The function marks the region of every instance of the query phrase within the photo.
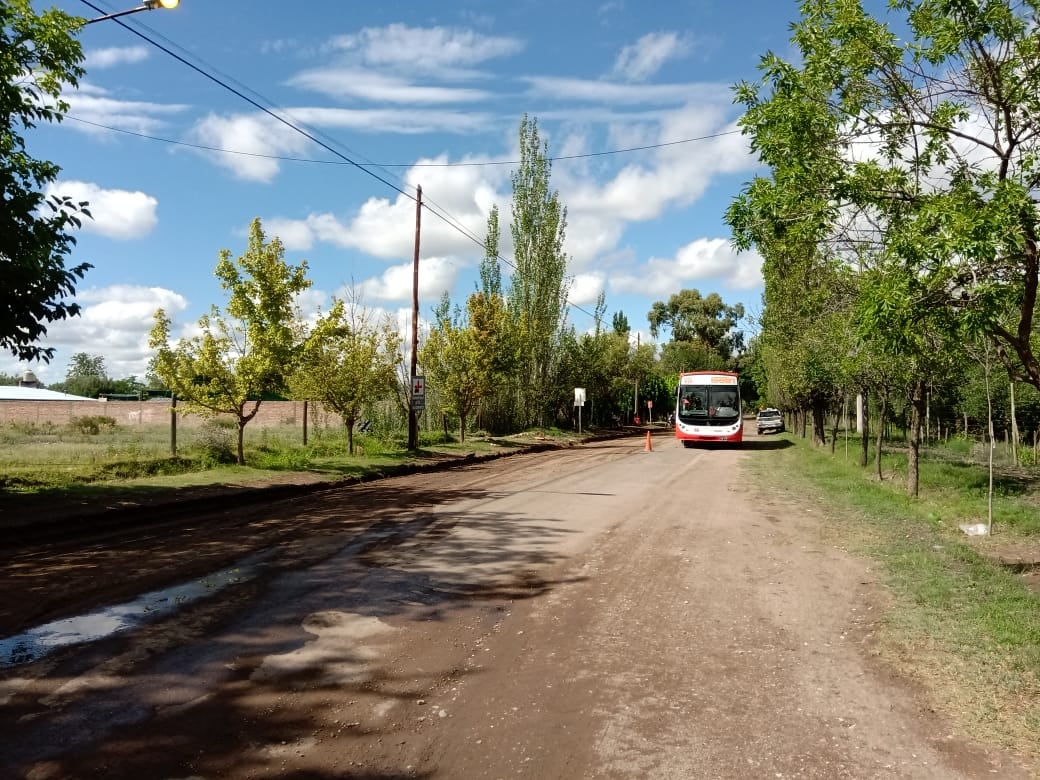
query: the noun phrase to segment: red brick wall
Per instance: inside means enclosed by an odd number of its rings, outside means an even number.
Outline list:
[[[50,423],[62,425],[77,417],[98,416],[113,417],[118,425],[168,425],[170,420],[170,406],[168,402],[108,401],[26,401],[0,400],[0,423]],[[288,425],[303,427],[303,401],[263,401],[254,420],[249,423],[249,427],[262,427]],[[308,427],[342,425],[339,416],[324,411],[318,403],[309,403],[308,408]],[[200,426],[205,419],[197,415],[179,413],[178,426]]]

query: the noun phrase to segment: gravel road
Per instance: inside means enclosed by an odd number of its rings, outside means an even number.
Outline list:
[[[595,778],[1013,778],[1030,776],[999,750],[971,743],[930,710],[920,694],[885,669],[872,652],[872,634],[885,600],[870,566],[829,543],[814,512],[761,492],[745,475],[749,459],[768,458],[781,441],[750,436],[742,449],[687,449],[660,435],[646,452],[643,439],[624,439],[481,463],[446,472],[402,477],[185,521],[179,526],[90,542],[13,551],[0,561],[0,637],[217,571],[231,572],[203,599],[187,598],[133,629],[41,656],[36,662],[0,666],[1,776],[24,778]]]

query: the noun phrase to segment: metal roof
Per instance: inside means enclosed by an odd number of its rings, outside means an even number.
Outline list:
[[[0,401],[65,401],[98,400],[85,397],[38,388],[18,386],[0,386]]]

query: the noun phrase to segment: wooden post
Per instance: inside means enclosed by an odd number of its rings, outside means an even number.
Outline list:
[[[177,400],[176,393],[171,393],[170,422],[170,431],[171,453],[171,457],[177,457],[177,415],[176,410]]]

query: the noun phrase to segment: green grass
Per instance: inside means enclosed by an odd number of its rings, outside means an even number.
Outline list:
[[[940,706],[958,720],[965,732],[1007,745],[1040,762],[1040,611],[1040,594],[1028,589],[1020,576],[982,553],[993,543],[1036,542],[1040,537],[1036,504],[1040,486],[1036,469],[1002,469],[994,502],[994,540],[971,540],[959,530],[960,523],[985,521],[988,477],[984,466],[955,462],[956,452],[927,453],[921,464],[920,497],[906,495],[906,453],[886,453],[881,461],[886,480],[877,481],[875,464],[860,468],[858,441],[847,459],[841,450],[833,456],[789,435],[797,446],[764,452],[749,462],[761,483],[775,490],[786,490],[799,500],[817,501],[830,520],[827,531],[855,552],[877,560],[892,598],[877,651],[889,662],[924,685]]]
[[[410,463],[422,463],[444,456],[460,456],[533,446],[546,438],[563,443],[577,437],[571,432],[541,431],[494,439],[479,431],[471,432],[462,444],[451,431],[419,431],[419,449],[408,451],[406,431],[389,434],[354,434],[354,452],[350,453],[346,433],[342,428],[312,428],[306,446],[299,427],[248,427],[244,435],[246,466],[234,465],[238,429],[224,422],[178,429],[177,457],[170,455],[169,427],[108,424],[105,420],[81,420],[67,426],[12,424],[0,425],[0,498],[6,495],[9,503],[17,497],[62,500],[86,498],[129,498],[157,490],[224,484],[236,485],[294,479],[302,473],[306,479],[336,480],[388,473]]]

